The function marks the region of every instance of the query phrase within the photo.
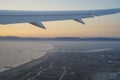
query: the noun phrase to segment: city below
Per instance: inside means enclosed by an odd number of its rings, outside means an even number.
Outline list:
[[[98,50],[86,51],[82,51],[80,50],[82,49],[78,48],[62,47],[64,46],[60,47],[58,47],[54,49],[47,52],[47,54],[42,57],[38,59],[35,59],[29,62],[17,67],[13,68],[10,69],[1,73],[0,74],[0,80],[119,80],[120,78],[120,56],[119,52],[115,52],[115,54],[109,50],[112,50],[110,49]]]

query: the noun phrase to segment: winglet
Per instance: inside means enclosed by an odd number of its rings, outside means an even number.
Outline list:
[[[32,23],[29,23],[33,25],[41,28],[46,29],[46,27],[40,22],[30,22]]]
[[[74,19],[74,21],[81,23],[85,25],[85,22],[83,20],[79,19]]]

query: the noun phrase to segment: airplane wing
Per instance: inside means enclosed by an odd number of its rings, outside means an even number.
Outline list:
[[[22,23],[29,23],[31,24],[39,27],[45,29],[45,27],[42,23],[42,22],[49,21],[65,20],[74,20],[83,24],[85,24],[85,22],[81,19],[88,18],[94,18],[96,16],[102,16],[106,15],[115,14],[120,12],[120,8],[116,9],[112,9],[96,10],[92,10],[76,11],[18,11],[4,10],[0,10],[0,24],[7,24]]]

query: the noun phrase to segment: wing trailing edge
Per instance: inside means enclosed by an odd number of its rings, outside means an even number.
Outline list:
[[[29,23],[33,25],[41,28],[46,29],[44,25],[43,23],[42,25],[42,22],[49,21],[67,20],[73,20],[83,24],[85,24],[85,21],[84,23],[83,19],[88,18],[94,18],[96,16],[101,16],[113,14],[120,13],[120,8],[116,8],[118,9],[107,9],[95,10],[91,10],[75,11],[14,11],[8,10],[10,11],[6,10],[0,10],[0,24],[6,24],[21,23]]]

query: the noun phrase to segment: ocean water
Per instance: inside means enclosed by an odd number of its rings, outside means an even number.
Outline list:
[[[49,50],[56,51],[60,48],[62,48],[62,50],[67,51],[72,51],[87,52],[87,53],[90,52],[96,52],[109,51],[113,51],[115,55],[117,53],[115,52],[120,53],[120,42],[110,41],[0,41],[0,72],[10,69],[10,68],[15,67],[30,61],[34,59],[40,58],[41,57],[47,53],[45,52],[51,51]]]
[[[32,41],[0,41],[0,72],[5,71],[3,70],[8,70],[10,68],[15,67],[30,61],[34,59],[40,58],[41,57],[46,54],[47,51],[52,49],[53,47],[48,43],[43,42],[39,41],[40,42]]]

